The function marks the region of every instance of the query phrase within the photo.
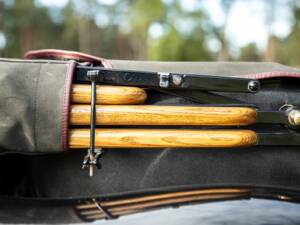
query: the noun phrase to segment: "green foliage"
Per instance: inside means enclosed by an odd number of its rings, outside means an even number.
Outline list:
[[[208,50],[205,48],[203,36],[202,37],[201,32],[195,32],[190,35],[186,37],[182,37],[180,33],[172,26],[167,33],[158,40],[154,40],[152,46],[151,44],[149,55],[149,59],[154,60],[162,60],[185,61],[196,61],[194,60],[202,61],[213,60]]]
[[[255,43],[251,43],[245,46],[246,47],[241,48],[240,53],[239,60],[244,61],[260,61],[261,59],[261,58],[258,51],[257,47]]]
[[[116,0],[116,4],[110,4],[106,1],[96,0],[69,0],[63,8],[47,7],[36,3],[40,0],[24,0],[16,1],[12,4],[5,4],[6,0],[0,0],[0,32],[6,36],[6,47],[0,50],[0,57],[21,57],[27,50],[43,48],[58,48],[84,52],[109,58],[193,61],[226,60],[231,59],[247,61],[258,61],[264,59],[268,52],[277,61],[289,65],[300,66],[300,6],[296,4],[290,4],[291,11],[294,16],[290,34],[284,39],[279,39],[270,35],[269,44],[272,37],[276,40],[270,48],[265,50],[258,50],[255,44],[251,43],[239,49],[239,57],[230,54],[232,40],[228,40],[226,33],[227,20],[232,6],[239,0],[223,0],[219,2],[225,16],[224,24],[216,26],[206,14],[201,2],[197,2],[195,9],[186,10],[183,6],[184,0],[136,0]],[[216,39],[221,44],[219,52],[213,52],[207,46],[210,38]],[[153,36],[151,29],[155,24],[161,26],[161,30]]]
[[[26,50],[32,48],[38,48],[42,47],[45,42],[51,46],[57,39],[49,38],[49,33],[59,33],[59,27],[55,24],[53,24],[48,15],[47,8],[40,8],[36,10],[31,10],[34,6],[32,0],[25,0],[23,1],[18,1],[18,4],[14,4],[12,7],[7,9],[5,8],[3,13],[5,20],[3,23],[2,28],[7,39],[7,46],[5,49],[5,55],[9,57],[20,56]]]
[[[285,39],[280,42],[280,45],[277,52],[277,59],[278,61],[288,65],[300,67],[300,8],[295,8],[294,11],[295,22],[292,28],[292,30],[289,36]]]
[[[129,11],[129,21],[132,26],[132,29],[138,34],[142,36],[147,36],[147,32],[150,25],[153,22],[162,20],[163,17],[165,13],[164,5],[162,4],[161,0],[141,0],[137,1],[134,1]]]

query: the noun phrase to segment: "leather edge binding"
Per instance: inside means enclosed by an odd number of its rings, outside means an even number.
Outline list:
[[[68,149],[68,142],[69,122],[70,107],[71,99],[70,101],[71,95],[71,88],[73,79],[74,71],[76,67],[76,62],[71,62],[68,66],[68,70],[67,70],[65,86],[64,91],[63,112],[62,110],[62,129],[61,133],[62,139],[62,150],[65,151]]]
[[[24,59],[43,59],[64,60],[74,60],[78,62],[88,62],[92,63],[96,65],[101,65],[105,64],[104,59],[91,55],[79,52],[73,51],[62,50],[52,49],[44,49],[40,50],[37,50],[29,51],[24,54]]]
[[[253,79],[262,79],[279,78],[287,77],[294,78],[300,78],[300,73],[295,72],[277,71],[273,71],[271,72],[265,72],[259,73],[247,74],[243,75],[243,77]]]

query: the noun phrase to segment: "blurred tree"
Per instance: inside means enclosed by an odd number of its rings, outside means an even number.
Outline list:
[[[40,8],[35,8],[33,0],[24,0],[14,4],[10,7],[5,7],[3,13],[5,19],[5,23],[3,25],[3,30],[7,39],[7,43],[6,48],[4,52],[6,56],[11,57],[18,55],[19,56],[29,49],[33,49],[42,47],[44,43],[48,43],[49,48],[57,41],[57,38],[53,39],[54,38],[49,37],[49,33],[56,34],[60,32],[60,27],[52,23],[48,16],[47,9],[42,7]],[[39,21],[43,21],[42,23]]]
[[[268,32],[268,36],[266,49],[264,53],[264,57],[263,57],[265,61],[275,61],[276,57],[277,48],[278,42],[278,40],[275,35],[273,29],[273,25],[276,19],[276,13],[278,6],[279,3],[278,0],[275,0],[271,1],[264,1],[265,6],[265,10],[266,14],[265,15],[265,19],[267,26]]]
[[[151,48],[150,47],[149,59],[153,60],[157,60],[188,61],[194,61],[196,60],[201,61],[205,61],[212,60],[210,53],[205,47],[204,43],[204,39],[200,32],[195,31],[190,35],[186,37],[182,37],[180,33],[173,27],[171,27],[168,32],[159,39],[155,41]]]
[[[78,17],[74,11],[73,9],[72,2],[69,1],[66,5],[62,11],[63,21],[62,20],[63,28],[60,38],[60,39],[63,45],[62,49],[79,50],[79,39],[78,22]]]
[[[5,46],[4,47],[5,42],[4,44],[5,40],[3,27],[5,25],[3,24],[4,18],[4,1],[0,1],[0,46],[1,44],[0,49],[0,56],[1,58],[4,54],[3,53]],[[4,43],[1,43],[1,37],[1,35],[3,40],[2,41]]]
[[[223,10],[225,17],[223,24],[219,27],[217,27],[214,29],[216,37],[220,41],[221,47],[221,48],[218,54],[218,60],[221,61],[228,61],[230,57],[229,56],[229,43],[226,37],[226,35],[225,31],[228,24],[229,14],[230,16],[230,11],[235,2],[235,0],[221,0],[221,6],[223,9]]]
[[[288,37],[281,41],[280,46],[277,51],[277,55],[278,55],[277,59],[278,61],[289,65],[296,66],[300,67],[300,53],[299,55],[300,49],[300,8],[295,4],[293,9],[294,21],[291,32],[288,36]]]
[[[129,10],[129,23],[131,24],[132,32],[132,43],[134,47],[134,53],[137,59],[146,59],[147,55],[148,37],[148,31],[151,23],[155,22],[162,21],[165,15],[165,9],[164,5],[161,0],[154,0],[150,1],[146,0],[141,0],[137,1],[134,1]]]
[[[279,40],[275,35],[271,35],[268,37],[266,49],[264,53],[263,59],[266,61],[271,61],[269,62],[276,61],[277,57],[278,50]]]
[[[241,48],[240,53],[240,55],[238,59],[241,61],[260,61],[261,59],[261,58],[256,45],[255,43],[251,43],[245,46],[246,47]]]
[[[191,11],[187,11],[183,10],[180,1],[175,1],[167,6],[168,10],[166,13],[161,25],[164,31],[162,35],[158,38],[154,38],[149,45],[149,51],[148,58],[152,60],[170,60],[177,61],[181,60],[184,61],[207,60],[212,60],[211,54],[206,47],[206,32],[203,28],[203,23],[206,19],[201,9],[196,9]]]
[[[241,47],[239,57],[230,55],[231,42],[226,38],[226,28],[228,24],[228,19],[234,4],[241,0],[222,0],[218,1],[224,13],[224,21],[219,27],[206,15],[204,3],[200,1],[170,0],[155,0],[151,1],[143,0],[136,1],[130,0],[88,0],[84,1],[78,0],[68,0],[65,5],[56,6],[54,2],[48,5],[40,0],[0,0],[0,41],[5,49],[0,49],[0,56],[7,57],[20,57],[26,50],[44,48],[57,48],[84,52],[109,58],[133,59],[170,60],[229,60],[233,59],[258,61],[263,58],[267,60],[275,60],[292,65],[300,65],[300,57],[298,53],[300,49],[300,23],[299,0],[288,0],[264,1],[260,5],[265,4],[266,23],[269,30],[269,36],[266,50],[263,54],[258,51],[254,43]],[[276,11],[284,4],[291,4],[291,8],[294,13],[294,21],[290,34],[280,41],[274,34],[273,26],[278,17]],[[207,47],[213,37],[220,46],[219,52],[217,47],[211,50]]]

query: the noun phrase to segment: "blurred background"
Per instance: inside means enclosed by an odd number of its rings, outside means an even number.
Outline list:
[[[205,61],[219,60],[248,61],[275,61],[293,66],[300,66],[300,0],[159,0],[55,0],[0,0],[0,57],[20,57],[28,50],[44,48],[54,48],[79,51],[107,58],[124,59],[190,61],[200,60]]]

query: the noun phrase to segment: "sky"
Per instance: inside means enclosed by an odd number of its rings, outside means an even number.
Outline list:
[[[232,40],[232,44],[238,47],[243,46],[252,42],[256,43],[259,49],[265,48],[269,31],[269,27],[267,23],[266,12],[267,8],[263,1],[259,0],[252,0],[250,1],[237,1],[233,6],[230,12],[228,20],[228,24],[225,32],[228,40]],[[272,33],[278,37],[282,38],[288,35],[290,31],[290,24],[292,19],[287,5],[283,4],[274,11],[276,18],[275,22],[271,25],[271,29]],[[213,23],[220,25],[224,22],[225,16],[222,12],[222,9],[219,0],[211,0],[209,1],[204,1],[204,7],[207,11]],[[186,4],[192,4],[195,0],[184,0]]]

